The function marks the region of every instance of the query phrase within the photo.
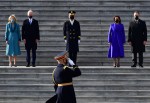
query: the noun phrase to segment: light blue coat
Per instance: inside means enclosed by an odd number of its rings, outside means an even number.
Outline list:
[[[21,41],[20,28],[19,24],[15,23],[13,28],[11,23],[7,23],[6,26],[5,36],[5,40],[8,41],[8,44],[6,44],[6,55],[9,56],[16,56],[21,54],[20,48],[19,41]]]

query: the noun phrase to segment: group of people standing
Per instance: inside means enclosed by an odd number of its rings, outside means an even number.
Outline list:
[[[139,54],[139,67],[143,67],[143,52],[145,52],[145,46],[147,42],[147,29],[145,21],[144,21],[139,18],[140,16],[140,12],[138,11],[133,12],[134,20],[130,22],[128,30],[128,42],[131,47],[132,53],[133,53],[132,57],[133,65],[132,63],[131,67],[136,67],[137,65],[137,54]],[[113,18],[114,22],[110,26],[108,34],[108,42],[110,45],[108,52],[108,58],[113,58],[113,66],[116,67],[120,67],[120,58],[123,58],[124,56],[124,45],[126,41],[124,26],[121,22],[121,20],[120,16],[116,16]],[[73,61],[76,65],[77,53],[78,51],[79,53],[79,46],[81,33],[80,28],[80,24],[77,20],[73,19],[75,18],[75,11],[69,11],[69,20],[64,23],[64,37],[66,44],[66,50],[68,51],[69,55],[69,56]]]
[[[132,57],[133,65],[132,63],[131,67],[136,67],[137,65],[137,54],[139,54],[139,67],[143,67],[143,52],[145,52],[145,46],[147,42],[147,29],[145,21],[144,21],[139,18],[140,16],[140,12],[138,11],[133,12],[134,20],[130,22],[128,30],[128,42],[131,47],[132,53],[133,53]],[[116,16],[113,18],[114,22],[110,26],[108,34],[108,42],[110,46],[109,47],[108,54],[108,58],[113,58],[113,66],[116,67],[120,67],[120,58],[123,58],[124,56],[124,45],[126,41],[124,26],[121,22],[121,20],[120,16]],[[75,11],[69,11],[69,20],[64,23],[64,37],[66,44],[66,50],[68,51],[69,55],[69,56],[73,61],[76,65],[77,53],[78,51],[79,53],[79,46],[81,33],[80,28],[80,24],[77,20],[73,19],[75,18]]]
[[[144,21],[139,18],[141,14],[137,11],[135,11],[134,14],[134,20],[130,22],[128,32],[128,42],[131,47],[133,55],[132,59],[133,63],[134,64],[130,67],[136,67],[137,65],[137,54],[139,54],[139,66],[143,68],[143,52],[145,52],[145,46],[147,42],[147,29],[145,21]],[[108,52],[108,58],[113,58],[113,66],[116,67],[120,67],[120,58],[124,58],[124,45],[126,41],[125,34],[124,26],[121,22],[121,20],[120,16],[115,16],[114,19],[114,23],[111,24],[109,29],[108,36],[108,42],[110,45]],[[31,49],[32,51],[32,66],[35,67],[36,55],[37,44],[40,39],[39,30],[39,25],[37,20],[33,19],[33,11],[29,10],[27,14],[28,15],[28,19],[24,20],[22,27],[22,39],[24,42],[27,55],[26,57],[27,65],[25,66],[29,67],[30,65],[30,58],[31,60],[30,53]],[[68,12],[69,20],[64,23],[63,32],[64,38],[66,45],[66,51],[68,51],[69,58],[76,64],[77,58],[77,54],[79,51],[79,46],[81,35],[80,24],[76,19],[75,21],[75,16],[76,12],[74,11],[70,11]],[[16,56],[21,54],[20,49],[20,40],[21,42],[20,28],[19,24],[16,22],[16,18],[15,15],[11,15],[8,19],[8,22],[6,26],[6,30],[5,37],[7,46],[6,47],[6,53],[9,57],[9,66],[12,66],[12,59],[14,59],[14,66],[17,66],[16,61]]]
[[[134,20],[130,22],[128,30],[128,42],[131,47],[132,52],[133,54],[132,58],[133,64],[132,63],[131,67],[136,67],[137,65],[137,54],[139,54],[139,67],[143,67],[143,52],[145,52],[145,46],[147,42],[147,29],[145,21],[144,21],[139,18],[140,14],[138,11],[135,11],[133,15],[134,15]],[[121,18],[119,16],[115,16],[114,19],[114,23],[110,25],[108,36],[108,42],[110,45],[108,52],[108,58],[113,58],[114,63],[113,64],[114,67],[120,67],[120,58],[123,58],[124,56],[124,51],[125,37],[124,25],[121,22]]]
[[[33,11],[31,10],[29,10],[27,14],[28,15],[28,19],[24,20],[22,27],[22,40],[24,41],[25,47],[27,54],[26,59],[27,63],[26,67],[29,67],[30,65],[30,52],[32,49],[32,66],[35,67],[36,55],[37,44],[38,40],[40,40],[39,30],[39,26],[38,21],[32,18],[33,14]],[[17,20],[15,16],[16,15],[10,15],[10,17],[8,19],[8,23],[6,25],[5,39],[6,41],[6,54],[9,58],[9,65],[10,67],[15,66],[16,68],[17,64],[16,63],[17,55],[20,55],[21,53],[20,48],[21,36],[20,31],[20,27],[18,23],[16,22]],[[12,61],[14,58],[14,63],[12,63]]]
[[[72,78],[75,77],[82,75],[80,70],[76,64],[76,59],[77,53],[79,50],[78,45],[80,42],[80,34],[81,36],[80,29],[80,25],[78,21],[74,20],[74,16],[75,12],[70,10],[69,15],[70,20],[65,22],[64,25],[64,37],[66,44],[66,48],[68,52],[62,52],[56,56],[55,55],[55,60],[57,60],[58,64],[56,68],[54,70],[52,74],[53,81],[55,90],[55,95],[45,102],[48,103],[76,103],[76,98],[73,85]],[[147,40],[147,30],[146,23],[140,19],[139,18],[140,14],[137,10],[134,13],[134,20],[130,22],[129,28],[128,31],[128,41],[129,45],[131,45],[133,56],[133,65],[130,67],[136,67],[137,63],[137,54],[139,54],[139,66],[143,68],[143,52],[145,52],[145,47]],[[114,23],[110,25],[109,31],[108,34],[108,42],[110,45],[108,52],[108,56],[109,58],[113,58],[114,62],[113,66],[116,67],[120,67],[120,58],[124,58],[124,45],[126,41],[125,34],[124,26],[121,22],[121,18],[119,16],[115,16],[114,19]],[[74,68],[72,68],[67,66],[68,64]]]
[[[31,10],[29,10],[27,14],[28,18],[29,19],[24,20],[22,27],[22,40],[24,41],[26,52],[27,53],[26,60],[27,64],[26,67],[30,67],[30,60],[31,62],[30,52],[32,49],[32,66],[35,67],[36,58],[36,54],[37,44],[40,39],[39,29],[39,25],[37,20],[33,19],[33,11]],[[75,11],[70,11],[68,12],[69,16],[69,20],[64,23],[63,31],[64,39],[64,40],[66,44],[66,51],[68,51],[69,57],[76,65],[77,56],[77,52],[79,52],[79,46],[81,33],[80,29],[80,25],[78,21],[76,20],[75,19]],[[15,15],[11,15],[8,20],[8,22],[6,25],[5,39],[6,41],[6,55],[9,56],[9,66],[12,67],[12,65],[17,66],[16,61],[16,57],[21,54],[20,47],[21,36],[20,33],[20,27],[18,23],[17,24]],[[12,60],[14,57],[14,64],[12,64]]]

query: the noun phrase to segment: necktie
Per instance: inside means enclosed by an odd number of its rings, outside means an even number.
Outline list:
[[[30,20],[30,24],[32,24],[32,20]]]
[[[32,20],[30,19],[29,18],[29,23],[32,24]]]

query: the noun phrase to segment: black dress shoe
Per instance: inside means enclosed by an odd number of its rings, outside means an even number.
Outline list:
[[[120,67],[120,63],[119,64],[118,62],[117,67]]]
[[[139,65],[139,67],[143,68],[143,65]]]
[[[27,64],[26,67],[30,67],[30,64]]]
[[[136,65],[134,64],[130,67],[136,67]]]
[[[32,64],[32,67],[36,67],[36,65],[34,64]]]

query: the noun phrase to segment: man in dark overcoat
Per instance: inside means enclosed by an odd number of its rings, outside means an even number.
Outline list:
[[[136,67],[137,63],[137,52],[139,55],[139,67],[143,67],[143,52],[145,52],[145,47],[147,40],[147,29],[145,21],[144,21],[140,19],[139,20],[140,13],[137,11],[135,11],[134,14],[134,20],[130,22],[128,32],[128,41],[131,46],[132,51],[133,55],[132,59],[133,63],[134,64],[130,67]]]
[[[77,56],[77,52],[79,52],[79,46],[81,33],[80,28],[80,23],[76,20],[75,19],[75,13],[77,12],[73,11],[69,11],[68,14],[69,12],[69,20],[64,23],[63,31],[64,37],[64,39],[66,43],[66,49],[69,53],[69,58],[72,59],[75,64],[76,64]]]
[[[35,67],[36,58],[36,54],[37,44],[38,40],[40,40],[39,29],[39,25],[37,20],[33,19],[33,11],[31,10],[29,10],[27,14],[29,18],[25,20],[24,20],[22,28],[22,40],[24,41],[25,47],[27,54],[26,59],[27,63],[26,67],[29,67],[30,65],[30,52],[32,49],[32,66]]]

